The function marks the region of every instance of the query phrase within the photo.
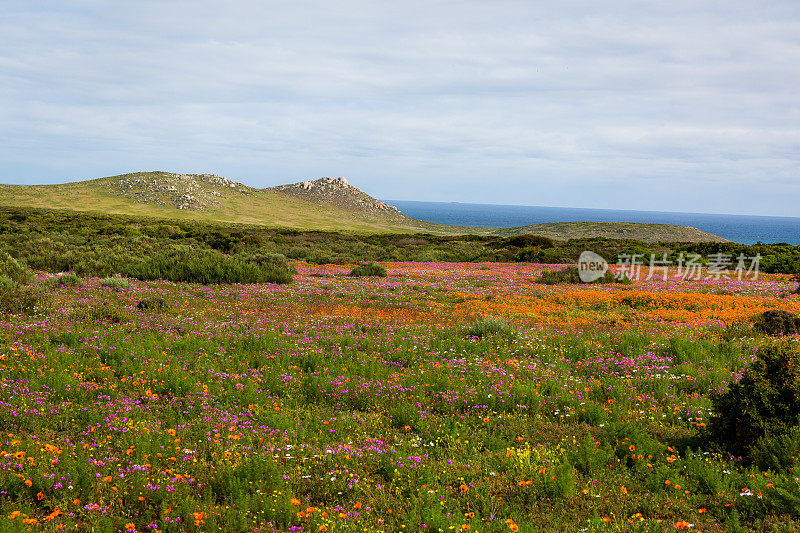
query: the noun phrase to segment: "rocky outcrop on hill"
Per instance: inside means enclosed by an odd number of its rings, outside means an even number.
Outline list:
[[[132,199],[138,202],[152,204],[180,209],[191,209],[200,210],[209,208],[218,204],[218,199],[224,194],[236,193],[247,194],[254,190],[242,184],[223,177],[210,174],[181,174],[162,172],[150,172],[124,175],[106,179],[105,188],[114,195]]]
[[[346,179],[342,177],[335,178],[324,177],[316,180],[301,182],[273,187],[265,190],[275,191],[319,204],[326,204],[363,213],[369,213],[399,220],[408,218],[396,208],[374,198],[348,183]]]

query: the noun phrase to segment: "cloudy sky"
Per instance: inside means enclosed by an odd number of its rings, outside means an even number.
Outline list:
[[[25,184],[63,182],[144,170],[217,173],[258,187],[326,176],[343,176],[377,198],[392,199],[800,216],[800,3],[796,0],[758,2],[729,0],[619,1],[323,1],[208,0],[67,1],[10,0],[0,3],[0,182]]]

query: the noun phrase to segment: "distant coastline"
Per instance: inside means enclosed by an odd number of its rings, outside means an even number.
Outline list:
[[[593,221],[652,223],[691,226],[739,243],[753,244],[759,241],[766,243],[778,243],[783,242],[794,245],[800,245],[800,217],[776,217],[764,216],[644,211],[572,208],[461,203],[457,202],[435,202],[384,200],[388,204],[396,206],[399,210],[410,217],[434,223],[479,227],[514,227],[539,223]]]

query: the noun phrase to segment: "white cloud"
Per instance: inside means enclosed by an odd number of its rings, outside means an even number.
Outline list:
[[[616,1],[541,3],[499,0],[494,2],[175,2],[19,2],[0,17],[0,133],[6,141],[0,151],[0,180],[21,183],[87,178],[140,169],[209,170],[260,186],[320,175],[344,175],[369,192],[385,198],[424,199],[677,210],[768,213],[795,215],[800,194],[800,108],[795,87],[800,86],[800,8],[796,2],[674,2],[667,4]]]

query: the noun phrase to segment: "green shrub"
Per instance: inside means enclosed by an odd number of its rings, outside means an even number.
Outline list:
[[[112,288],[118,290],[126,289],[130,287],[130,281],[122,277],[113,276],[105,278],[100,281],[100,286],[105,287]]]
[[[464,334],[468,336],[482,338],[485,336],[492,335],[505,334],[510,332],[511,328],[505,320],[495,317],[485,317],[472,324],[472,325],[464,329]]]
[[[580,278],[579,272],[577,267],[572,266],[557,270],[547,270],[543,272],[540,277],[534,280],[536,283],[548,285],[564,283],[573,284],[578,284],[583,283]],[[617,283],[626,285],[632,283],[630,279],[624,275],[620,278],[615,277],[615,273],[608,269],[602,277],[592,282],[598,284]]]
[[[756,359],[748,368],[739,382],[731,384],[726,392],[712,396],[713,414],[710,421],[708,435],[711,441],[735,456],[740,456],[751,462],[756,459],[759,445],[770,441],[775,442],[786,435],[791,435],[797,426],[800,413],[800,348],[786,345],[764,347],[759,351]],[[780,446],[787,447],[791,444],[783,442]]]
[[[94,305],[77,310],[74,314],[76,318],[84,320],[95,321],[108,322],[116,324],[125,323],[130,320],[130,315],[123,309],[114,303],[106,300]]]
[[[34,280],[33,273],[25,266],[20,263],[6,252],[0,252],[0,275],[3,275],[9,278],[18,284],[27,284]]]
[[[269,266],[272,267],[285,267],[290,269],[293,273],[297,273],[295,268],[287,264],[287,257],[282,254],[276,253],[266,253],[264,254],[256,254],[249,256],[247,260],[260,266],[265,267]]]
[[[165,310],[169,307],[167,303],[163,298],[156,296],[148,298],[142,300],[137,303],[137,309],[144,312],[160,312]]]
[[[356,266],[352,269],[349,275],[355,277],[368,276],[385,277],[387,274],[386,270],[384,266],[371,263],[367,263]]]
[[[568,267],[558,270],[547,270],[543,272],[539,278],[535,280],[536,283],[548,285],[564,283],[574,284],[581,283],[579,272],[577,267]]]
[[[755,319],[754,328],[758,331],[773,336],[791,335],[800,333],[800,317],[786,311],[780,310],[767,310]]]
[[[43,291],[38,286],[26,285],[13,285],[0,290],[0,313],[5,314],[32,314],[38,306],[42,306],[46,303],[47,297]]]
[[[524,234],[511,237],[506,240],[504,244],[508,246],[513,246],[522,248],[527,247],[533,247],[545,249],[548,248],[552,248],[556,245],[553,240],[544,236],[528,234]]]
[[[142,280],[157,280],[162,279],[175,282],[186,282],[206,284],[221,283],[291,283],[293,276],[294,268],[274,257],[265,259],[261,256],[226,255],[212,250],[180,249],[166,252],[159,252],[144,260],[129,266],[126,273],[132,277]]]
[[[10,288],[16,287],[18,284],[10,277],[4,274],[0,274],[0,290],[4,290]]]
[[[82,284],[81,278],[74,273],[64,273],[54,278],[50,278],[48,281],[49,283],[56,284],[62,286],[78,286]]]

